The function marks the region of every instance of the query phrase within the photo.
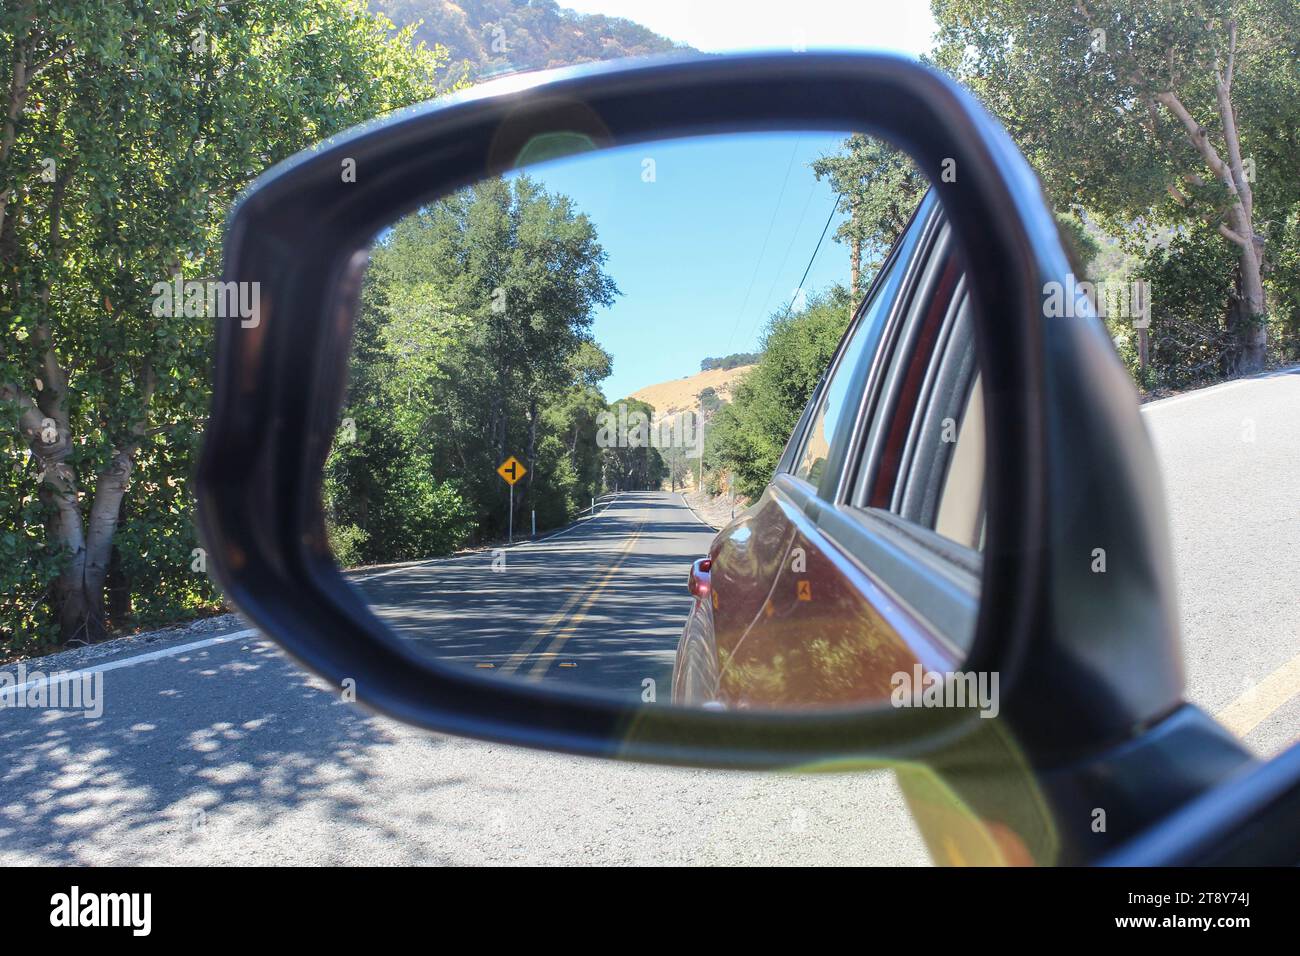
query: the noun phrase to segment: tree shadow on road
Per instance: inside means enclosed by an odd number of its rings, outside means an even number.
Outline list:
[[[209,862],[215,842],[246,842],[249,832],[268,832],[287,816],[304,814],[306,829],[325,841],[340,840],[334,856],[347,857],[346,832],[394,842],[396,852],[407,835],[383,817],[384,801],[462,783],[454,778],[386,773],[380,763],[401,737],[407,751],[414,734],[419,766],[437,766],[432,750],[445,745],[445,738],[410,731],[341,699],[341,693],[306,675],[269,644],[250,639],[104,673],[103,716],[88,719],[79,712],[11,708],[0,710],[0,742],[7,757],[0,779],[0,858],[58,864],[113,862]],[[320,847],[266,845],[265,853],[230,861],[256,864],[319,859]],[[406,862],[437,862],[421,855]],[[395,789],[382,801],[375,794]]]

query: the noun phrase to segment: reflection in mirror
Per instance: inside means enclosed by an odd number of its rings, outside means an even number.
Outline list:
[[[922,704],[931,673],[958,673],[974,633],[984,531],[984,425],[966,284],[937,201],[909,158],[883,143],[843,132],[768,132],[663,141],[549,158],[430,202],[377,236],[357,315],[347,397],[322,490],[332,547],[345,574],[396,637],[433,659],[498,679],[539,682],[646,703],[770,710]]]

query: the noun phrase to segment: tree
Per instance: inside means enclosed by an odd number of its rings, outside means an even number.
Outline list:
[[[539,518],[547,527],[562,523],[587,506],[590,500],[602,491],[601,452],[596,440],[600,416],[608,408],[598,384],[612,373],[612,359],[598,344],[584,341],[571,357],[572,384],[556,392],[545,404],[542,417],[547,437],[543,442],[542,474],[549,479],[550,491],[537,500]]]
[[[1221,375],[1223,357],[1231,348],[1230,334],[1222,322],[1233,298],[1232,267],[1234,258],[1230,249],[1210,230],[1188,230],[1174,236],[1167,245],[1157,245],[1141,260],[1136,275],[1160,291],[1161,308],[1152,314],[1150,331],[1151,353],[1142,386],[1149,388],[1182,388],[1203,384]],[[1112,330],[1130,369],[1137,365],[1131,334],[1126,327]]]
[[[596,489],[600,474],[594,422],[606,405],[597,385],[610,371],[610,357],[591,340],[590,327],[595,309],[612,303],[618,290],[603,268],[605,257],[592,224],[566,197],[548,193],[526,175],[484,181],[438,201],[397,222],[377,243],[362,294],[345,416],[351,419],[356,442],[337,441],[328,466],[336,479],[327,498],[336,532],[355,525],[366,540],[354,550],[366,560],[383,561],[440,553],[468,538],[488,539],[507,531],[509,495],[495,468],[511,454],[519,458],[528,470],[514,494],[514,527],[527,527],[527,511],[535,508],[543,525],[566,521]],[[472,520],[439,528],[426,522],[422,535],[399,534],[383,525],[401,521],[407,476],[423,486],[453,489]],[[402,441],[362,439],[362,423],[402,436]]]
[[[752,364],[758,360],[758,353],[743,352],[745,353],[733,353],[724,357],[707,357],[700,362],[700,371],[706,371],[718,369],[727,370]]]
[[[776,464],[818,382],[825,371],[850,320],[848,290],[837,286],[811,298],[802,312],[774,316],[765,330],[760,361],[735,389],[731,403],[722,406],[713,418],[705,450],[705,467],[716,473],[725,472],[735,476],[734,490],[750,499],[757,497],[773,476]]]
[[[850,311],[860,302],[871,277],[876,273],[897,238],[901,235],[929,184],[907,154],[876,138],[855,134],[846,140],[840,153],[820,158],[811,165],[818,180],[825,178],[838,195],[838,209],[850,217],[838,227],[834,237],[850,246]]]
[[[653,443],[652,433],[656,412],[653,406],[643,401],[628,397],[608,407],[607,423],[598,434],[598,443],[602,448],[602,467],[605,487],[621,491],[658,489],[667,475],[667,467],[659,450]]]
[[[1054,0],[935,0],[933,7],[940,29],[936,63],[969,85],[1006,124],[1041,176],[1058,210],[1082,205],[1118,232],[1144,222],[1208,228],[1232,251],[1235,289],[1224,321],[1231,343],[1226,370],[1240,373],[1261,368],[1266,358],[1267,316],[1264,278],[1270,241],[1300,199],[1295,130],[1300,124],[1300,81],[1295,65],[1300,56],[1300,9],[1293,0]]]
[[[246,0],[238,2],[19,0],[0,12],[0,90],[5,91],[0,151],[0,329],[0,402],[6,457],[19,471],[2,482],[4,630],[9,643],[48,640],[54,622],[62,642],[99,640],[108,628],[105,595],[117,542],[122,567],[147,578],[136,586],[122,573],[127,600],[198,602],[211,595],[189,517],[188,480],[193,449],[207,405],[206,367],[212,327],[203,306],[160,301],[173,279],[196,280],[216,275],[222,222],[237,192],[267,165],[362,119],[427,97],[435,87],[440,55],[390,35],[391,24],[344,0]],[[144,478],[148,494],[130,498],[135,479]]]

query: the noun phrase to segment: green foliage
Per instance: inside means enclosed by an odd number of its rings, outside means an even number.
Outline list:
[[[1136,276],[1151,283],[1150,362],[1146,380],[1139,383],[1148,388],[1182,388],[1208,383],[1223,374],[1222,360],[1230,345],[1230,336],[1222,321],[1232,293],[1232,251],[1215,235],[1206,228],[1177,233],[1166,246],[1155,246],[1139,265]],[[1130,370],[1140,381],[1135,344],[1136,332],[1126,319],[1111,323],[1111,331]]]
[[[759,353],[745,352],[731,354],[724,357],[707,357],[701,361],[700,366],[701,371],[707,371],[717,369],[728,370],[739,367],[753,364],[759,359]]]
[[[68,638],[68,608],[82,601],[82,624],[100,618],[106,580],[109,627],[126,628],[168,620],[216,604],[216,590],[196,563],[189,476],[208,403],[207,371],[213,318],[154,313],[154,285],[178,274],[191,280],[218,274],[221,226],[237,193],[267,165],[364,119],[433,95],[443,54],[419,47],[350,0],[248,0],[244,2],[17,0],[0,10],[0,112],[17,118],[0,141],[0,467],[0,649],[26,651]],[[95,507],[110,520],[90,522]]]
[[[563,523],[599,492],[604,461],[596,443],[596,420],[607,406],[596,384],[610,374],[611,358],[590,339],[593,310],[612,301],[618,290],[603,270],[604,256],[591,223],[566,197],[549,194],[526,175],[483,181],[405,217],[379,239],[361,297],[345,418],[351,421],[351,439],[337,441],[328,463],[325,497],[334,539],[348,544],[361,561],[384,562],[442,554],[462,544],[505,537],[510,493],[495,468],[513,454],[529,470],[514,491],[515,530],[527,528],[529,511],[536,508],[539,528]]]
[[[802,312],[774,316],[764,332],[762,358],[735,389],[732,402],[722,407],[714,418],[705,449],[705,467],[714,473],[732,474],[736,492],[752,499],[760,494],[773,475],[776,464],[821,375],[825,371],[850,320],[850,304],[847,289],[837,286],[810,299]]]
[[[12,443],[6,443],[5,467],[0,467],[0,507],[4,507],[4,522],[0,529],[0,661],[12,656],[30,656],[46,650],[54,643],[58,628],[48,600],[50,584],[63,566],[63,556],[57,549],[45,547],[45,508],[35,494],[34,467],[28,457],[19,452],[15,455]]]
[[[658,488],[669,474],[667,464],[652,435],[656,412],[652,405],[634,398],[626,398],[610,405],[597,433],[597,443],[601,448],[601,468],[606,486],[614,490],[641,490]],[[679,465],[682,464],[681,448],[669,448],[669,452],[675,453]]]
[[[1284,361],[1300,360],[1300,204],[1297,204],[1282,218],[1273,234],[1271,271],[1266,274],[1266,283],[1269,287],[1270,317],[1277,332],[1275,339],[1279,344],[1279,357]]]
[[[1213,81],[1226,62],[1229,20],[1238,26],[1232,97],[1243,133],[1243,153],[1256,156],[1256,205],[1274,205],[1272,196],[1295,195],[1297,157],[1278,148],[1294,140],[1300,83],[1296,69],[1300,14],[1294,0],[1095,0],[1086,4],[1061,0],[934,0],[932,7],[939,30],[934,62],[969,86],[1002,119],[1039,174],[1058,209],[1078,204],[1127,226],[1134,218],[1156,214],[1181,221],[1188,212],[1168,194],[1170,185],[1206,192],[1205,198],[1221,203],[1227,193],[1207,169],[1177,118],[1152,98],[1173,90],[1213,136],[1222,135]],[[1186,181],[1189,172],[1206,181],[1199,185]]]
[[[697,395],[700,412],[708,419],[726,403],[717,393],[713,387],[706,387]],[[745,364],[755,364],[761,357],[761,353],[754,353],[752,362]]]
[[[811,165],[818,179],[826,178],[840,197],[839,208],[850,216],[836,231],[836,240],[850,245],[853,274],[859,286],[853,290],[853,301],[859,301],[897,238],[902,233],[930,183],[907,154],[881,140],[857,133],[846,140],[840,153],[820,158]]]
[[[1147,267],[1172,282],[1178,329],[1174,342],[1154,343],[1152,381],[1197,380],[1193,367],[1225,374],[1259,367],[1267,354],[1257,330],[1273,310],[1267,300],[1293,304],[1297,294],[1294,274],[1280,265],[1287,257],[1285,224],[1300,200],[1300,6],[1293,0],[1089,0],[934,0],[932,7],[939,30],[933,62],[965,83],[1005,124],[1042,179],[1049,197],[1058,210],[1082,208],[1111,235],[1163,228],[1197,235],[1169,247],[1194,257],[1184,268],[1158,253]],[[1224,310],[1215,322],[1184,294],[1195,279]],[[1299,344],[1293,322],[1273,320],[1283,353],[1295,354]],[[1194,277],[1194,264],[1223,268],[1224,276]],[[1217,240],[1231,255],[1212,255],[1201,238]],[[1229,301],[1216,293],[1234,283],[1242,295]],[[1204,346],[1222,349],[1219,361],[1199,352]],[[1259,259],[1252,243],[1263,253],[1263,288]],[[1239,142],[1240,167],[1232,157]]]
[[[1067,247],[1073,258],[1076,275],[1080,277],[1091,276],[1090,267],[1101,251],[1101,245],[1076,214],[1057,214],[1057,220],[1059,229]]]
[[[201,421],[178,422],[165,441],[152,442],[138,452],[131,487],[122,504],[121,519],[114,538],[115,561],[120,563],[120,576],[110,575],[108,584],[110,611],[117,624],[138,627],[156,627],[218,607],[216,587],[207,574],[205,559],[196,563],[199,540],[193,517],[191,475],[201,436]]]
[[[365,531],[355,525],[340,525],[336,523],[337,519],[333,515],[327,523],[328,540],[332,551],[339,565],[344,568],[352,568],[364,565],[364,553],[367,537]]]
[[[363,407],[358,412],[353,439],[350,432],[340,431],[327,464],[324,491],[331,544],[339,546],[336,556],[343,566],[409,560],[447,553],[465,541],[474,526],[472,509],[454,483],[433,478],[434,464],[430,451],[420,445],[417,422],[411,415],[390,416],[382,411]]]

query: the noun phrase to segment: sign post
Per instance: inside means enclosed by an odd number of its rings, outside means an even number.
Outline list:
[[[528,470],[513,456],[509,456],[497,469],[497,473],[509,484],[508,542],[513,544],[513,488],[516,482],[526,474]]]

